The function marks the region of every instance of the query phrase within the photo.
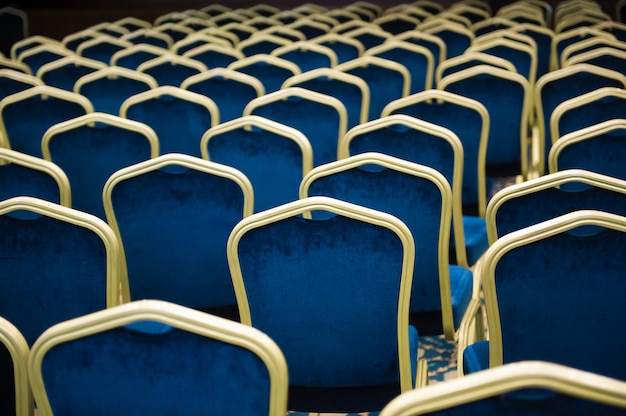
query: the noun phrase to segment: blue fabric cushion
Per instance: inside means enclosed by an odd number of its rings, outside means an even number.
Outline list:
[[[489,341],[483,340],[470,345],[463,351],[463,358],[464,366],[463,370],[465,374],[469,374],[489,368]]]

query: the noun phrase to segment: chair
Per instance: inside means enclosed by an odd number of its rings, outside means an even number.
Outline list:
[[[228,65],[227,69],[235,70],[254,77],[263,83],[266,93],[270,93],[279,90],[285,81],[291,77],[301,73],[300,68],[295,64],[285,59],[266,54],[257,54],[234,62]]]
[[[534,40],[537,47],[537,61],[536,80],[550,71],[550,65],[553,60],[552,53],[552,45],[554,33],[551,29],[547,27],[539,26],[528,23],[522,23],[509,29],[509,30],[528,35]]]
[[[556,106],[569,99],[600,88],[609,87],[626,88],[626,77],[620,73],[588,64],[582,63],[548,73],[538,80],[535,86],[534,95],[536,118],[538,133],[537,150],[539,167],[538,172],[543,174],[550,149],[554,141],[550,131],[550,117]]]
[[[487,176],[503,176],[528,175],[529,164],[530,135],[528,128],[532,106],[532,98],[530,85],[527,79],[519,74],[486,65],[478,65],[452,74],[445,77],[440,81],[438,88],[479,101],[486,107],[489,114],[490,126],[485,168]]]
[[[19,330],[10,322],[0,316],[0,410],[4,415],[31,416],[34,414],[34,404],[28,378],[27,367],[27,361],[30,350],[28,344]]]
[[[19,196],[29,196],[50,201],[64,206],[71,207],[71,194],[69,181],[66,174],[56,165],[48,161],[5,148],[0,148],[0,201]]]
[[[72,51],[65,49],[62,45],[54,43],[43,43],[27,49],[20,53],[19,57],[17,57],[17,61],[27,65],[30,69],[32,74],[36,74],[37,72],[43,65],[64,57],[73,55]]]
[[[84,29],[77,32],[70,33],[62,38],[61,42],[64,47],[75,52],[80,44],[86,41],[102,36],[102,33],[92,29]]]
[[[370,92],[370,103],[368,120],[372,120],[379,117],[383,108],[389,103],[397,99],[408,96],[410,92],[411,76],[406,67],[398,62],[373,56],[362,56],[336,66],[334,69],[354,75],[364,80],[368,85]]]
[[[579,62],[585,62],[584,58],[582,59],[578,56],[580,55],[600,49],[604,49],[615,50],[619,52],[626,50],[626,47],[622,41],[604,38],[605,37],[592,37],[571,44],[564,48],[560,57],[560,62],[561,68]],[[597,58],[593,53],[591,56],[597,59]],[[620,66],[616,70],[620,71]],[[603,61],[609,63],[612,61]],[[606,67],[610,69],[615,69],[610,67]],[[605,65],[597,65],[601,67]]]
[[[621,381],[573,368],[552,363],[536,361],[526,361],[509,364],[464,377],[406,393],[394,399],[381,411],[380,416],[410,416],[439,414],[454,415],[479,414],[484,415],[544,415],[553,414],[557,409],[571,415],[587,415],[592,414],[615,415],[624,414],[626,403],[623,393],[626,385]],[[542,393],[528,398],[528,390]]]
[[[221,122],[229,121],[242,116],[245,108],[248,103],[254,99],[265,95],[265,89],[262,83],[257,79],[249,75],[225,68],[218,67],[188,78],[181,84],[181,88],[187,90],[207,96],[215,102],[219,110]]]
[[[417,363],[417,331],[407,323],[414,249],[413,240],[409,230],[403,223],[390,215],[327,197],[310,197],[249,216],[235,227],[228,242],[228,256],[242,322],[264,332],[274,339],[285,355],[289,371],[289,410],[324,412],[355,412],[379,410],[393,397],[422,384],[425,373],[423,362]],[[332,217],[324,220],[306,219],[310,211],[325,212]],[[332,343],[319,341],[332,338]]]
[[[257,35],[255,34],[251,35],[248,39],[243,40],[237,45],[237,49],[242,52],[244,56],[249,57],[260,54],[270,54],[275,49],[281,46],[287,45],[291,43],[290,40],[274,35],[261,33]]]
[[[82,95],[88,98],[94,107],[94,111],[106,113],[119,116],[121,104],[127,99],[132,96],[157,87],[157,82],[149,75],[125,68],[114,66],[107,66],[107,67],[83,76],[76,80],[74,87],[74,92]]]
[[[366,51],[385,42],[393,39],[393,35],[385,31],[373,24],[368,24],[363,27],[359,27],[342,33],[344,36],[352,38],[360,42]]]
[[[307,174],[300,185],[300,199],[315,196],[327,196],[367,207],[393,215],[405,223],[415,237],[416,263],[413,275],[409,321],[421,335],[445,334],[447,339],[455,340],[456,331],[472,294],[472,272],[464,267],[449,265],[448,255],[453,198],[449,183],[439,172],[428,167],[379,153],[363,153],[317,167]]]
[[[52,327],[42,335],[33,347],[30,357],[29,367],[38,413],[42,416],[95,412],[99,414],[112,414],[122,408],[131,413],[149,412],[155,414],[208,412],[212,414],[228,414],[234,411],[250,415],[277,416],[286,414],[288,381],[285,359],[280,350],[268,336],[252,328],[171,303],[151,300],[134,302],[67,321]]]
[[[467,267],[474,264],[487,247],[487,240],[484,219],[478,217],[462,216],[461,199],[463,148],[461,142],[455,134],[446,128],[408,116],[399,114],[378,119],[361,125],[350,130],[341,139],[338,146],[338,158],[343,159],[356,154],[368,152],[378,152],[427,166],[440,172],[446,179],[452,189],[452,225],[453,237],[450,238],[451,262]]]
[[[395,36],[396,40],[407,42],[425,47],[430,51],[433,56],[433,68],[436,70],[439,64],[446,59],[446,46],[443,40],[437,36],[416,30],[410,30]]]
[[[229,233],[237,222],[253,212],[253,190],[249,180],[240,172],[233,168],[186,155],[172,153],[131,165],[114,172],[103,187],[104,206],[107,220],[121,242],[126,261],[131,300],[146,299],[161,299],[238,321],[237,307],[226,258],[226,243]]]
[[[16,71],[28,75],[32,75],[32,72],[29,67],[25,64],[21,62],[15,61],[11,59],[6,57],[0,56],[0,69],[8,69]]]
[[[93,112],[93,107],[87,98],[75,93],[49,86],[36,86],[7,97],[0,102],[0,138],[2,142],[2,146],[37,157],[42,157],[41,141],[46,130],[54,124]],[[38,117],[31,117],[34,113]]]
[[[120,248],[114,233],[104,221],[86,213],[33,197],[22,196],[0,201],[1,260],[2,275],[12,277],[1,281],[1,315],[15,325],[23,335],[29,345],[33,344],[38,336],[51,325],[72,318],[119,304],[125,298],[122,288],[127,287],[122,274],[123,267],[120,261]]]
[[[99,61],[105,64],[108,64],[114,54],[129,47],[133,46],[133,42],[119,38],[106,35],[101,35],[93,39],[88,40],[79,44],[76,50],[76,54],[83,57]]]
[[[147,124],[155,131],[159,139],[160,153],[182,153],[200,157],[200,141],[204,133],[213,126],[219,124],[219,110],[214,101],[203,95],[171,86],[161,86],[133,96],[124,101],[120,109],[120,116]]]
[[[105,220],[105,214],[102,199],[102,188],[111,174],[122,168],[159,155],[159,142],[153,129],[141,123],[104,113],[92,113],[52,126],[43,136],[41,145],[44,159],[51,161],[62,169],[68,177],[72,192],[72,207],[99,217]]]
[[[0,33],[0,52],[6,56],[10,55],[12,45],[29,36],[29,21],[27,13],[23,10],[11,6],[0,8],[0,21],[2,29]]]
[[[274,92],[250,101],[244,110],[244,116],[257,115],[293,128],[304,134],[313,149],[313,162],[314,166],[337,160],[337,145],[340,139],[347,131],[348,116],[345,106],[337,98],[298,87],[291,87]]]
[[[608,120],[621,118],[626,112],[626,92],[623,88],[609,87],[603,87],[567,100],[557,105],[552,112],[550,119],[550,131],[555,143],[560,137],[589,126]]]
[[[298,18],[292,22],[286,23],[286,27],[290,29],[296,30],[301,33],[305,36],[306,40],[312,40],[318,37],[326,35],[330,30],[330,25],[322,22],[313,20],[309,17],[303,17]]]
[[[584,209],[590,209],[608,212],[620,215],[626,215],[626,181],[586,170],[576,169],[566,169],[561,171],[556,171],[538,178],[509,186],[496,193],[490,202],[487,210],[486,221],[489,240],[491,245],[500,237],[509,233],[573,211]]]
[[[141,28],[122,36],[121,40],[129,41],[135,45],[144,44],[150,45],[169,50],[174,43],[171,37],[167,34],[154,29],[153,26],[149,28]]]
[[[621,347],[614,337],[610,340],[586,336],[595,333],[603,333],[619,327],[625,316],[621,301],[624,283],[625,258],[614,254],[615,248],[623,246],[626,235],[626,217],[600,211],[582,210],[568,213],[502,236],[487,251],[481,261],[480,273],[490,340],[473,343],[463,350],[463,363],[466,374],[523,360],[540,360],[553,362],[623,380],[626,379],[626,362],[620,353]]]
[[[565,64],[566,66],[581,63],[587,63],[612,70],[623,74],[626,73],[626,49],[617,49],[609,47],[602,47],[582,53],[576,55],[569,59]]]
[[[295,63],[300,69],[303,72],[319,68],[331,68],[337,66],[337,56],[333,50],[320,44],[308,41],[297,41],[288,45],[282,46],[275,49],[270,54]]]
[[[417,29],[429,34],[434,35],[442,39],[446,45],[446,54],[445,58],[448,59],[463,54],[465,51],[472,43],[474,36],[473,32],[461,24],[441,18],[427,23],[422,23]]]
[[[147,44],[140,43],[117,52],[111,56],[110,65],[122,67],[129,69],[135,70],[143,63],[168,53],[168,50],[163,48]]]
[[[245,116],[216,126],[208,130],[201,140],[202,158],[238,169],[251,181],[254,192],[254,212],[258,212],[298,199],[298,190],[301,179],[311,170],[313,163],[313,155],[310,143],[301,132],[287,126],[259,116]]]
[[[492,32],[509,29],[513,27],[517,24],[516,22],[505,18],[501,16],[496,15],[480,21],[471,24],[471,29],[475,36],[478,37]]]
[[[0,101],[4,98],[10,95],[38,85],[43,85],[43,81],[36,77],[13,69],[0,69]]]
[[[410,93],[416,93],[431,88],[434,74],[434,58],[429,49],[409,42],[394,40],[390,40],[381,45],[369,49],[363,54],[366,56],[374,56],[395,61],[405,66],[409,71],[411,75],[411,82]]]
[[[490,118],[486,108],[478,101],[446,91],[432,89],[394,101],[386,106],[381,113],[381,118],[395,114],[405,114],[443,127],[450,130],[460,139],[463,149],[464,158],[463,163],[462,199],[463,211],[464,215],[477,215],[484,218],[487,200],[487,179],[485,173],[485,160],[489,134]]]
[[[566,169],[576,168],[589,170],[610,176],[626,180],[626,170],[623,163],[625,133],[626,135],[626,119],[612,119],[607,121],[601,122],[565,135],[552,145],[548,159],[549,172],[554,172]]]
[[[172,42],[172,46],[177,42],[185,38],[189,35],[193,33],[193,30],[183,25],[173,22],[165,23],[153,26],[153,30],[167,35],[171,38]]]
[[[374,20],[373,23],[378,25],[385,31],[390,33],[396,36],[402,33],[415,29],[420,24],[420,19],[415,17],[398,12],[386,14]]]
[[[67,56],[44,65],[39,69],[36,75],[44,82],[44,84],[69,91],[73,91],[74,85],[77,80],[83,76],[107,67],[105,64],[94,60],[77,56]]]
[[[11,48],[10,58],[14,60],[18,60],[18,57],[25,51],[32,48],[42,45],[48,45],[52,44],[58,46],[62,48],[63,47],[62,43],[55,39],[46,36],[38,35],[32,35],[25,38],[14,43]]]
[[[337,57],[338,64],[360,57],[364,51],[363,45],[356,39],[335,33],[329,33],[310,39],[310,41],[327,47],[333,50]]]
[[[199,74],[207,70],[207,67],[202,63],[195,60],[172,54],[164,54],[160,56],[147,61],[141,64],[137,67],[137,71],[148,74],[154,78],[160,86],[170,85],[169,86],[179,87],[184,80],[191,76]]]
[[[585,27],[581,27],[564,32],[554,34],[553,39],[551,56],[553,60],[551,64],[551,70],[553,71],[559,69],[562,53],[566,47],[576,42],[584,40],[599,37],[614,40],[616,39],[612,34],[590,27]]]
[[[346,73],[335,69],[327,68],[318,68],[289,78],[284,82],[281,88],[299,87],[334,97],[340,100],[346,108],[348,116],[348,129],[368,120],[369,115],[370,93],[369,88],[365,81],[357,76]]]
[[[439,85],[442,78],[453,73],[478,65],[489,65],[516,73],[517,71],[515,67],[510,61],[503,58],[483,52],[469,52],[469,51],[461,55],[442,61],[436,70],[435,77],[435,85]]]
[[[241,52],[235,49],[222,46],[223,45],[208,43],[189,50],[182,54],[183,57],[190,58],[203,63],[208,69],[212,69],[222,67],[226,68],[232,63],[246,57]]]

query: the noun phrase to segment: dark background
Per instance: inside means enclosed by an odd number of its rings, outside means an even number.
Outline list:
[[[197,0],[43,0],[17,0],[8,2],[0,2],[1,7],[12,6],[26,11],[29,17],[29,35],[45,35],[59,40],[69,34],[99,23],[107,21],[114,21],[124,17],[131,16],[151,22],[157,17],[170,12],[191,9],[199,9],[216,2]],[[234,9],[239,8],[245,8],[255,4],[264,3],[283,9],[291,9],[309,1],[307,0],[296,1],[292,0],[224,0],[218,3]],[[313,0],[312,3],[325,6],[330,9],[341,7],[352,3],[356,0]],[[403,3],[410,3],[410,0],[379,0],[374,2],[385,8]],[[599,0],[605,12],[614,15],[615,0]],[[490,0],[494,11],[502,5],[513,0]],[[448,6],[458,0],[440,0],[441,5]],[[558,1],[550,0],[551,4],[556,5]]]

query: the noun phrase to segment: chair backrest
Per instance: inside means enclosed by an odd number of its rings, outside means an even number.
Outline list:
[[[56,124],[67,120],[93,112],[93,106],[86,97],[68,91],[44,85],[30,88],[9,96],[0,101],[0,139],[2,146],[37,157],[42,157],[42,148],[41,141],[47,129]]]
[[[576,42],[596,37],[602,37],[614,40],[615,38],[612,34],[590,27],[583,26],[578,28],[559,33],[555,33],[553,38],[551,58],[552,56],[551,71],[554,71],[560,68],[561,57],[563,52],[566,47]]]
[[[448,59],[463,54],[466,49],[471,45],[474,35],[472,31],[461,24],[443,18],[439,18],[430,22],[426,22],[419,26],[417,30],[422,30],[426,33],[440,37],[446,43],[446,59]]]
[[[605,121],[622,118],[626,113],[626,90],[622,88],[612,87],[605,87],[593,90],[562,102],[555,107],[550,117],[550,127],[551,135],[554,143],[563,136],[589,126]]]
[[[301,73],[300,68],[291,61],[267,54],[257,54],[235,61],[228,66],[228,69],[235,70],[254,77],[263,83],[266,93],[270,93],[279,90],[285,81],[291,77]]]
[[[195,156],[200,156],[200,142],[203,134],[210,128],[219,124],[219,110],[215,102],[206,96],[176,87],[170,86],[162,86],[135,95],[124,101],[120,109],[120,116],[147,124],[155,131],[158,136],[161,153],[183,153]]]
[[[120,51],[132,46],[132,42],[108,35],[102,35],[86,41],[79,44],[76,50],[76,54],[80,56],[102,62],[103,63],[108,64],[114,54]]]
[[[528,168],[529,137],[528,126],[532,109],[532,98],[530,85],[527,79],[519,74],[487,65],[479,65],[446,76],[440,82],[437,88],[471,98],[482,103],[487,109],[490,121],[489,136],[486,158],[486,167],[487,175],[494,176],[492,172],[506,172],[498,176],[512,176],[520,174],[526,175]]]
[[[283,124],[258,116],[245,116],[222,124],[208,130],[203,137],[201,145],[203,158],[238,169],[251,181],[254,192],[254,211],[258,212],[297,199],[300,181],[313,167],[313,154],[310,143],[300,131]]]
[[[135,45],[142,44],[146,44],[169,50],[173,43],[173,39],[167,34],[156,30],[152,27],[144,28],[138,29],[122,36],[120,39],[129,41]]]
[[[28,65],[32,73],[36,74],[39,69],[44,65],[67,56],[71,56],[75,53],[67,49],[61,45],[56,43],[43,43],[27,49],[22,52],[17,59],[18,61]]]
[[[266,95],[253,100],[244,108],[244,116],[257,115],[291,127],[303,133],[310,143],[313,149],[313,162],[315,166],[332,161],[337,160],[337,146],[340,139],[347,131],[348,115],[345,107],[341,101],[334,97],[297,87],[290,87]]]
[[[0,100],[10,95],[38,85],[44,85],[42,80],[34,76],[14,69],[4,68],[0,70]]]
[[[538,80],[535,86],[534,99],[537,117],[536,121],[539,134],[538,155],[540,156],[539,161],[542,165],[540,173],[542,173],[550,151],[555,139],[551,136],[550,127],[550,117],[555,108],[561,103],[567,100],[600,88],[607,87],[626,88],[626,76],[620,73],[585,63],[581,63],[548,73]]]
[[[74,85],[77,80],[83,76],[89,74],[106,67],[107,65],[101,62],[90,59],[77,56],[68,56],[63,58],[53,61],[42,66],[37,72],[37,76],[47,85],[71,91],[73,91]]]
[[[167,85],[177,87],[188,77],[199,74],[207,70],[207,67],[202,63],[193,59],[187,58],[170,53],[168,53],[144,62],[137,67],[137,71],[151,75],[161,87]]]
[[[120,240],[126,260],[131,299],[161,299],[223,316],[236,317],[237,309],[226,257],[226,243],[229,233],[237,222],[253,212],[253,190],[249,180],[240,172],[230,167],[183,154],[168,154],[124,168],[113,173],[104,186],[103,197],[108,222]]]
[[[181,88],[207,96],[215,102],[218,107],[220,115],[220,122],[226,122],[242,116],[245,108],[248,103],[254,99],[265,95],[265,89],[262,83],[257,79],[252,76],[236,71],[230,69],[218,67],[188,78],[181,84]]]
[[[136,70],[142,63],[162,55],[168,53],[168,49],[145,43],[139,43],[119,51],[112,55],[110,61],[110,65],[123,67],[129,69]]]
[[[27,50],[43,44],[54,44],[61,47],[63,46],[61,42],[55,39],[46,36],[38,35],[31,35],[14,43],[11,47],[10,59],[17,60],[20,55]]]
[[[626,316],[622,302],[626,283],[623,277],[626,270],[626,258],[618,253],[626,241],[626,217],[600,211],[582,210],[569,213],[502,236],[491,245],[483,257],[479,277],[482,283],[489,334],[489,368],[507,363],[531,359],[549,361],[621,379],[626,379],[626,359],[620,354],[623,335],[619,330]],[[594,334],[612,334],[605,337],[591,336]]]
[[[397,99],[408,96],[410,92],[411,76],[409,72],[405,66],[398,62],[373,56],[363,56],[335,66],[335,69],[357,76],[366,82],[370,91],[370,103],[368,120],[372,120],[380,117],[382,109],[389,103]]]
[[[350,128],[367,121],[369,116],[370,94],[369,88],[366,82],[357,76],[353,75],[331,68],[319,68],[288,78],[283,84],[281,89],[293,87],[298,87],[308,89],[323,94],[332,96],[340,100],[346,108],[348,116],[348,128]]]
[[[590,414],[616,415],[623,414],[626,407],[626,400],[623,393],[626,384],[618,380],[574,368],[546,362],[534,361],[524,361],[486,370],[457,379],[415,390],[397,397],[384,408],[380,416],[456,415],[479,414],[486,416],[541,415],[554,414],[557,409],[570,415],[578,415],[582,416]],[[530,390],[544,393],[531,397],[519,396]]]
[[[64,322],[49,328],[37,341],[30,356],[29,367],[38,414],[43,415],[83,413],[95,408],[104,413],[114,413],[121,408],[133,413],[147,411],[151,413],[206,412],[213,414],[227,414],[234,411],[252,415],[277,416],[286,414],[288,380],[285,359],[275,342],[261,332],[237,323],[167,302],[150,300],[134,302],[94,313]]]
[[[475,38],[475,43],[466,52],[479,52],[486,53],[503,58],[514,64],[517,72],[525,77],[531,85],[535,83],[537,70],[537,47],[534,41],[531,37],[513,31],[501,30],[485,36],[489,38],[477,42],[481,38]]]
[[[197,47],[184,52],[182,56],[196,60],[204,64],[208,69],[221,68],[221,67],[225,68],[232,63],[240,59],[244,59],[245,57],[241,52],[233,48],[223,46],[219,44],[208,43]]]
[[[454,339],[455,328],[451,303],[448,253],[452,212],[452,193],[448,181],[437,171],[428,167],[380,153],[363,153],[317,167],[307,174],[300,186],[300,199],[312,196],[326,196],[342,200],[394,215],[406,224],[415,238],[416,264],[414,270],[410,311],[416,313],[430,311],[441,311],[443,325],[439,324],[450,338]],[[412,324],[422,333],[419,320],[412,320]]]
[[[440,65],[437,67],[435,75],[435,85],[439,85],[442,78],[455,72],[475,66],[480,65],[491,65],[495,67],[504,69],[513,72],[517,72],[515,66],[509,61],[503,58],[493,55],[487,53],[474,51],[475,52],[467,52],[461,55],[442,61]]]
[[[599,49],[609,48],[620,51],[624,51],[626,48],[622,41],[601,37],[591,37],[593,38],[584,39],[578,42],[575,42],[567,46],[563,51],[561,55],[561,67],[569,66],[573,63],[581,61],[578,57],[579,55]],[[619,70],[620,68],[608,68],[611,69]],[[584,58],[581,62],[585,62]]]
[[[77,79],[73,87],[74,92],[82,95],[88,98],[94,107],[95,111],[111,114],[116,116],[120,114],[121,105],[125,100],[134,95],[158,87],[157,82],[150,75],[122,67],[114,66],[107,66],[107,67],[83,76]]]
[[[103,113],[91,113],[55,125],[46,131],[42,140],[43,157],[59,166],[67,174],[72,192],[72,207],[93,214],[104,220],[105,216],[102,200],[102,188],[111,174],[124,167],[158,156],[159,152],[159,143],[154,130],[142,123]]]
[[[396,34],[396,39],[425,47],[433,54],[433,68],[436,70],[439,64],[446,59],[446,44],[442,39],[434,35],[417,30],[410,30],[397,35]]]
[[[22,196],[0,201],[1,257],[2,275],[12,277],[1,280],[1,315],[10,321],[21,331],[28,343],[32,344],[45,329],[55,323],[119,304],[125,298],[121,288],[126,287],[122,273],[123,267],[120,261],[120,247],[114,233],[105,222],[89,214],[36,198]]]
[[[626,166],[622,163],[625,156],[624,142],[626,138],[626,119],[611,119],[573,132],[561,137],[558,141],[554,143],[550,151],[548,162],[550,172],[573,168],[584,169],[626,180]]]
[[[2,414],[20,416],[33,416],[34,404],[28,378],[27,365],[27,361],[30,349],[28,344],[19,330],[9,321],[1,317],[0,319],[0,410]]]
[[[587,63],[595,65],[622,73],[626,73],[626,44],[624,49],[620,49],[609,47],[602,47],[578,54],[569,59],[566,63],[566,65],[570,65],[578,63]]]
[[[270,54],[275,49],[281,46],[287,45],[291,43],[291,41],[282,37],[270,34],[259,33],[255,33],[251,36],[237,44],[237,47],[247,58],[259,54]]]
[[[525,34],[529,36],[534,40],[537,47],[537,65],[536,80],[550,71],[550,67],[552,60],[552,45],[554,33],[549,27],[539,26],[529,23],[522,23],[509,29],[510,30]]]
[[[335,53],[338,59],[338,63],[342,63],[360,57],[364,51],[363,45],[357,40],[337,33],[331,32],[312,39],[311,42],[318,43],[323,46],[331,48]]]
[[[26,64],[19,62],[7,57],[0,56],[0,69],[9,69],[29,75],[32,75],[32,71],[30,69]]]
[[[71,194],[69,181],[64,171],[58,166],[51,162],[9,149],[0,148],[0,201],[18,196],[29,196],[50,201],[67,207],[71,207]]]
[[[575,210],[588,209],[598,210],[626,216],[626,181],[617,178],[579,169],[568,169],[545,175],[541,177],[506,187],[494,195],[488,206],[486,217],[487,230],[490,243],[502,236],[509,233],[541,222]]]
[[[337,57],[335,52],[331,49],[322,45],[308,41],[298,41],[276,48],[270,54],[290,61],[296,64],[300,69],[303,72],[318,68],[331,68],[337,66]]]
[[[464,159],[463,164],[462,204],[466,206],[466,211],[476,211],[479,216],[484,216],[487,198],[485,171],[485,160],[489,136],[490,116],[485,106],[476,100],[446,91],[432,89],[397,100],[389,104],[383,109],[382,117],[397,114],[405,114],[444,127],[456,134],[462,143]]]
[[[364,395],[362,389],[356,411],[363,411],[376,395],[374,385],[393,386],[391,397],[413,388],[410,337],[408,314],[414,253],[413,239],[409,230],[403,223],[391,215],[327,197],[310,197],[247,217],[234,228],[228,243],[228,254],[242,322],[261,330],[274,339],[284,353],[288,364],[291,389],[289,408],[295,410],[320,411],[327,408],[333,389],[339,388],[342,395],[334,405],[336,411],[344,411],[352,387],[369,385],[371,394]],[[316,409],[302,409],[297,388],[318,390],[319,402],[315,403]],[[325,220],[306,219],[310,211],[326,211],[335,215]],[[366,335],[368,340],[366,349],[360,341]],[[333,338],[333,343],[319,342],[329,337]]]

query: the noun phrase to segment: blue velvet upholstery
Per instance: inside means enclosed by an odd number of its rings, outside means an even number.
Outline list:
[[[327,412],[354,412],[380,410],[380,404],[399,394],[398,337],[398,306],[402,272],[403,244],[396,233],[386,227],[340,215],[332,216],[324,220],[305,219],[298,215],[271,221],[245,231],[235,246],[252,324],[275,340],[285,355],[289,370],[290,387],[289,410]],[[409,341],[413,364],[416,358],[417,335],[414,329]]]
[[[328,47],[332,49],[336,54],[338,59],[338,63],[342,63],[354,59],[358,58],[360,54],[359,48],[351,43],[332,40],[329,39],[325,41],[319,42],[320,45]]]
[[[153,146],[146,136],[141,132],[110,124],[98,122],[93,125],[85,124],[63,131],[56,132],[49,140],[48,145],[50,160],[59,166],[67,175],[71,186],[74,208],[93,214],[103,219],[105,218],[102,200],[102,190],[105,183],[112,173],[122,168],[150,158],[153,154]]]
[[[142,72],[146,73],[154,78],[160,86],[165,85],[169,85],[178,87],[186,78],[200,73],[201,71],[197,68],[192,66],[188,66],[178,62],[168,61],[163,61],[159,65],[151,66],[142,70]]]
[[[130,69],[135,70],[143,63],[150,60],[161,56],[160,54],[154,53],[147,50],[138,50],[133,53],[122,56],[116,59],[115,64],[117,66]],[[167,45],[161,46],[167,48]],[[160,46],[159,44],[154,46]],[[163,50],[166,52],[166,49]]]
[[[91,59],[102,62],[108,65],[112,57],[115,53],[120,51],[124,49],[125,47],[124,43],[113,41],[108,41],[104,36],[100,41],[80,49],[80,55],[86,58]]]
[[[439,40],[435,37],[434,39],[429,39],[429,35],[425,35],[428,37],[421,36],[421,34],[426,34],[416,30],[414,31],[408,31],[401,35],[400,39],[407,42],[420,46],[427,48],[433,56],[433,68],[437,68],[440,62],[440,58],[442,57],[442,46],[435,40]],[[412,35],[414,32],[417,36]]]
[[[303,133],[309,140],[313,149],[313,156],[314,166],[333,161],[337,159],[337,148],[341,123],[341,114],[338,109],[326,103],[318,102],[313,99],[294,94],[284,100],[279,99],[257,105],[251,109],[250,114],[261,116],[296,129]]]
[[[103,77],[96,80],[91,80],[81,85],[79,93],[87,98],[92,102],[95,111],[102,112],[114,115],[119,115],[121,104],[128,98],[136,94],[149,90],[151,86],[145,82],[140,80],[121,76]]]
[[[294,71],[289,68],[279,66],[267,61],[261,60],[263,61],[252,62],[242,66],[237,65],[236,68],[228,67],[254,77],[261,81],[265,89],[266,93],[270,93],[280,89],[284,81],[295,74]]]
[[[613,119],[618,119],[626,117],[626,100],[623,96],[613,95],[607,89],[607,94],[602,96],[598,96],[598,98],[580,105],[570,106],[560,115],[558,122],[558,128],[559,136],[561,136],[601,122]]]
[[[431,55],[411,49],[411,47],[415,48],[414,44],[407,42],[397,42],[394,46],[389,48],[385,47],[373,50],[371,54],[368,51],[368,55],[376,56],[384,59],[388,59],[400,63],[406,67],[411,75],[411,83],[410,92],[411,94],[419,92],[432,87],[433,75],[432,70],[434,62]]]
[[[403,221],[409,228],[415,239],[416,257],[413,277],[410,321],[418,330],[421,335],[443,334],[441,314],[441,296],[438,283],[443,277],[439,275],[439,259],[449,253],[439,253],[439,241],[443,207],[442,192],[431,178],[425,178],[397,170],[377,166],[372,169],[365,165],[344,170],[316,178],[308,187],[308,196],[320,195],[332,197],[392,214]],[[452,304],[455,325],[453,329],[457,329],[471,296],[472,290],[472,272],[467,268],[456,266],[449,266],[451,293],[454,294]],[[448,213],[447,222],[451,222],[451,217]]]
[[[534,40],[537,47],[537,64],[536,79],[538,79],[542,76],[550,71],[550,59],[552,51],[552,41],[553,37],[550,30],[544,30],[540,27],[538,28],[532,24],[524,24],[514,27],[514,30],[520,33],[528,35]]]
[[[53,324],[105,308],[107,304],[107,271],[106,250],[101,238],[91,230],[46,216],[26,219],[13,218],[10,214],[0,215],[0,275],[5,276],[0,282],[0,314],[13,323],[24,335],[30,345],[44,330]]]
[[[553,141],[550,130],[550,117],[555,107],[559,104],[567,100],[602,87],[611,87],[624,88],[624,84],[620,80],[585,71],[582,71],[562,78],[554,79],[542,86],[538,97],[541,101],[545,131],[545,160],[547,161],[549,151]]]
[[[237,57],[232,54],[223,53],[219,50],[215,49],[208,49],[201,52],[194,52],[190,57],[206,65],[209,69],[221,67],[225,68],[229,66],[228,65],[237,60]]]
[[[271,38],[264,38],[262,37],[255,42],[247,44],[244,48],[239,48],[244,55],[248,57],[255,55],[262,54],[269,54],[275,49],[279,47],[284,45],[284,43],[280,43],[275,41]]]
[[[203,133],[214,125],[212,120],[213,114],[210,109],[199,103],[177,96],[172,95],[165,91],[157,98],[149,98],[143,101],[134,103],[128,107],[124,117],[145,123],[155,130],[159,139],[160,153],[182,153],[200,157],[200,143]]]
[[[244,217],[244,196],[240,185],[230,178],[221,177],[215,174],[185,167],[175,162],[169,162],[165,168],[151,170],[124,178],[112,187],[110,198],[116,223],[123,243],[127,264],[131,299],[161,299],[233,318],[237,317],[234,293],[226,259],[226,241],[234,225]]]
[[[446,46],[446,59],[448,59],[462,54],[471,44],[473,40],[464,33],[450,29],[444,27],[440,30],[433,31],[428,29],[428,32],[437,36],[445,42]]]
[[[14,162],[0,165],[0,200],[23,195],[35,197],[57,203],[61,203],[61,192],[58,184],[54,178],[49,173],[24,165],[23,165]]]
[[[20,58],[19,60],[25,64],[30,68],[32,74],[36,74],[39,69],[44,65],[51,62],[61,58],[68,55],[57,52],[57,50],[52,50],[44,47],[37,52]]]
[[[243,126],[235,129],[223,132],[211,138],[207,148],[210,160],[219,163],[236,168],[245,174],[251,182],[254,190],[254,211],[258,212],[284,203],[298,199],[298,188],[303,175],[303,154],[302,150],[295,141],[265,129],[256,126],[249,129]]]
[[[56,97],[50,96],[44,97],[38,94],[22,100],[8,104],[0,115],[3,119],[11,149],[37,157],[42,157],[41,141],[48,128],[58,123],[86,114],[88,111],[79,103]],[[34,113],[38,117],[32,117]]]
[[[72,60],[68,60],[66,64],[62,66],[47,70],[41,74],[41,79],[45,84],[70,91],[73,91],[74,83],[81,77],[97,70],[97,67],[84,65]]]
[[[302,72],[318,68],[331,67],[331,61],[329,56],[323,53],[309,49],[296,49],[277,55],[281,58],[292,62],[298,66]]]
[[[12,76],[13,72],[19,76],[20,72],[7,69],[3,69],[0,65],[0,70],[3,70],[0,73],[0,101],[7,96],[24,90],[33,86],[34,86],[37,81],[34,77],[32,83],[25,80],[19,79]]]
[[[482,274],[488,318],[497,312],[500,322],[503,363],[530,360],[550,361],[626,381],[626,359],[622,353],[623,333],[620,329],[626,316],[624,308],[626,257],[619,254],[626,243],[626,232],[597,226],[581,225],[566,231],[554,228],[556,234],[531,240],[502,252],[495,263],[495,284],[490,283],[493,276]],[[489,365],[489,360],[485,360],[486,350],[492,357],[494,348],[483,343],[474,348],[471,368]],[[507,242],[513,243],[534,229],[540,230],[541,225],[512,233],[496,242],[499,246]],[[569,214],[552,221],[569,218],[577,214]],[[489,252],[485,256],[486,265],[490,258]],[[490,331],[495,324],[489,319]],[[497,305],[490,300],[494,295]]]

